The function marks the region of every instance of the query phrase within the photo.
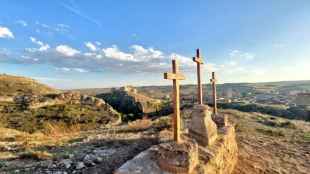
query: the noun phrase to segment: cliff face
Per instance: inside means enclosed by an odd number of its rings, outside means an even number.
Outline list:
[[[117,90],[112,90],[112,92],[111,93],[101,94],[96,97],[102,98],[114,108],[118,111],[124,114],[132,114],[137,116],[141,116],[156,112],[160,110],[161,102],[160,100],[153,99],[151,98],[138,93],[136,89],[131,87],[124,87]]]

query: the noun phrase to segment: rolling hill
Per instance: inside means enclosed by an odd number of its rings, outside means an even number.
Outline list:
[[[0,74],[0,96],[14,96],[20,94],[28,93],[39,94],[58,93],[59,91],[48,86],[40,83],[33,79],[19,76],[16,76],[4,74]]]

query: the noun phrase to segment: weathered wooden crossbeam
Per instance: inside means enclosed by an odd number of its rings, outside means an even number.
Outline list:
[[[167,73],[169,72],[165,73],[164,74],[164,79],[173,80],[185,80],[185,76],[181,74]]]

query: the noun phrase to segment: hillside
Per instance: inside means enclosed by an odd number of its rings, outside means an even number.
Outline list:
[[[56,93],[59,91],[46,85],[40,83],[33,79],[28,78],[24,77],[10,75],[4,74],[0,74],[0,96],[13,96],[18,94],[29,93],[39,94]]]
[[[16,96],[13,102],[0,102],[0,124],[5,127],[31,133],[38,131],[43,131],[51,125],[54,126],[62,125],[64,128],[72,126],[78,126],[84,129],[94,128],[107,125],[108,124],[115,124],[120,122],[120,116],[118,112],[114,110],[111,106],[101,99],[85,95],[81,95],[78,93],[73,93],[68,92],[64,93],[43,95],[37,95],[31,94]]]
[[[87,131],[72,131],[62,135],[50,134],[49,138],[45,138],[43,135],[35,134],[28,135],[17,131],[5,129],[5,130],[0,129],[0,132],[7,132],[0,139],[0,170],[10,173],[48,173],[52,171],[56,172],[79,173],[104,173],[109,174],[140,152],[155,144],[166,140],[171,136],[170,129],[167,129],[170,123],[169,117],[164,117],[154,120],[140,120],[126,124],[112,127]],[[228,115],[230,120],[235,123],[239,150],[239,161],[237,167],[234,172],[236,174],[244,174],[248,173],[255,174],[269,173],[276,174],[308,174],[310,166],[309,160],[310,154],[310,124],[302,121],[294,121],[256,113],[245,113],[234,110],[222,110],[221,112]],[[183,111],[182,113],[184,118],[187,112]],[[27,144],[25,138],[21,137],[27,137]],[[30,147],[33,151],[28,151]]]

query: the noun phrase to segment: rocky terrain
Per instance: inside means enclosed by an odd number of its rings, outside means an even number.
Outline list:
[[[164,105],[161,101],[161,100],[151,98],[145,95],[139,93],[136,88],[130,86],[126,86],[119,89],[114,89],[109,93],[105,93],[97,95],[98,98],[102,98],[114,108],[125,115],[123,120],[133,120],[137,118],[141,118],[146,115],[153,115],[158,114],[162,110]]]
[[[43,135],[22,133],[15,130],[3,130],[1,140],[1,169],[2,173],[51,173],[55,172],[62,173],[111,173],[126,161],[132,158],[140,152],[151,146],[167,140],[171,134],[168,128],[170,122],[169,117],[163,117],[155,120],[141,120],[118,126],[114,126],[97,129],[89,131],[77,131],[65,133],[58,136],[50,136],[47,138]],[[302,121],[293,121],[289,120],[256,113],[249,114],[233,110],[224,110],[221,112],[228,115],[230,120],[233,121],[236,127],[236,132],[239,149],[239,157],[237,167],[234,169],[236,174],[248,173],[259,174],[263,173],[296,174],[304,174],[309,173],[310,164],[309,160],[310,154],[310,127],[309,123]],[[188,112],[183,112],[183,117],[186,117]]]
[[[60,92],[51,88],[50,92],[37,93],[26,91],[10,91],[2,96],[11,96],[12,100],[0,101],[0,174],[15,173],[50,173],[64,174],[75,173],[112,173],[123,164],[151,146],[170,140],[171,135],[170,124],[170,116],[156,115],[158,116],[120,123],[120,114],[106,101],[98,98],[73,92]],[[232,110],[222,110],[219,112],[226,114],[235,127],[239,151],[238,162],[234,174],[244,174],[248,173],[255,174],[267,173],[276,174],[310,174],[310,122],[292,120],[259,113],[249,113]],[[131,99],[123,98],[125,102],[122,106],[132,103],[133,108],[137,108],[141,117],[155,108],[153,104],[146,106],[140,102],[158,104],[157,101],[130,88],[122,88],[123,96]],[[183,127],[187,126],[191,111],[191,105],[182,106]],[[136,97],[132,100],[132,94]]]

